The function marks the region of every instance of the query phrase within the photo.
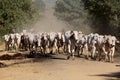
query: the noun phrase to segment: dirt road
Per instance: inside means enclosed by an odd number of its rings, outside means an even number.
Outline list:
[[[116,57],[114,63],[111,63],[100,61],[101,62],[97,61],[87,60],[83,58],[75,57],[75,60],[69,59],[71,60],[66,60],[66,55],[60,54],[55,54],[57,55],[52,55],[42,56],[38,58],[29,58],[18,60],[0,60],[0,62],[6,64],[7,66],[8,67],[0,68],[0,80],[89,80],[120,80],[120,57]],[[3,45],[1,46],[0,47],[0,55],[4,54],[8,54],[12,55],[14,53],[9,53],[6,51],[4,51],[4,45]]]
[[[30,59],[16,60],[0,61],[10,66],[4,68],[0,68],[0,80],[120,80],[120,64],[118,63],[110,63],[94,61],[86,60],[83,58],[77,58],[76,56],[75,60],[66,60],[66,56],[61,54],[59,55],[54,55],[46,57],[36,58]],[[67,30],[68,29],[67,26],[69,26],[68,24],[59,20],[53,15],[54,11],[53,6],[55,5],[53,4],[48,4],[50,3],[54,3],[50,1],[56,1],[54,0],[44,0],[46,3],[46,9],[43,16],[39,23],[38,21],[34,27],[34,29],[37,31],[62,31],[63,29]],[[3,50],[1,48],[4,46],[0,47],[0,53],[9,53],[7,52],[3,52]],[[70,31],[70,28],[69,29]]]
[[[13,61],[15,60],[5,61],[1,61],[8,64],[9,66],[4,68],[0,68],[0,79],[3,80],[89,80],[119,80],[120,78],[120,68],[119,64],[115,63],[109,63],[93,61],[89,61],[81,58],[77,58],[74,60],[66,60],[66,56],[60,55],[53,55],[48,57],[29,59],[19,60]]]

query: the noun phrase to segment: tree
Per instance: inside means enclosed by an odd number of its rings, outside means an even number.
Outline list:
[[[55,13],[57,17],[68,22],[70,24],[74,26],[74,30],[75,28],[79,29],[78,28],[83,31],[88,32],[90,31],[84,31],[89,28],[87,25],[88,22],[86,21],[88,14],[89,13],[85,10],[84,9],[84,5],[82,1],[80,0],[57,0],[56,2]]]
[[[87,11],[88,9],[89,15],[90,15],[92,19],[91,18],[92,22],[92,27],[94,24],[94,28],[97,28],[100,33],[103,34],[112,34],[116,35],[115,34],[117,35],[119,31],[120,34],[120,7],[119,3],[120,5],[120,0],[81,0],[83,1],[85,6],[84,6]]]
[[[39,12],[37,10],[35,4],[31,1],[33,0],[0,0],[0,34],[1,36],[5,34],[10,32],[12,30],[10,29],[15,29],[19,28],[20,29],[21,27],[31,23],[33,23],[33,21],[36,21],[38,16],[39,16]]]

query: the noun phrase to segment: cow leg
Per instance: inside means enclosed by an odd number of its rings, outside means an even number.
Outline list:
[[[10,44],[6,44],[6,48],[9,52],[10,48]]]
[[[80,56],[80,46],[77,46],[76,52],[77,52],[79,58]]]
[[[43,55],[43,50],[44,50],[43,46],[41,46],[41,52]]]
[[[5,43],[5,51],[9,50],[8,49],[8,45],[6,41]]]
[[[23,43],[20,43],[19,49],[23,49]]]
[[[70,47],[71,48],[69,43],[68,45],[68,53],[71,53]]]
[[[109,58],[109,52],[105,52],[105,61],[107,62]]]
[[[19,43],[17,42],[15,42],[16,51],[18,51],[19,47]]]
[[[95,58],[96,47],[93,47],[92,50],[92,55],[91,55],[94,60]]]
[[[108,59],[108,56],[109,52],[106,52],[105,47],[104,45],[102,48],[102,50],[105,55],[105,61],[109,60]]]
[[[58,45],[58,52],[60,55],[60,47]]]
[[[56,53],[59,53],[58,48],[56,45]]]
[[[6,50],[9,50],[9,44],[7,42],[6,46]]]
[[[114,62],[114,56],[115,55],[111,54],[111,62]]]
[[[111,62],[115,61],[113,59],[115,50],[114,46],[113,48],[111,48],[109,55],[109,61]]]
[[[64,54],[64,46],[61,46],[59,49],[59,53]]]
[[[68,47],[66,43],[65,42],[63,47],[64,49],[64,53],[66,53],[68,49]]]
[[[57,41],[57,39],[55,39],[54,42],[55,49],[55,53],[58,53]]]
[[[78,56],[79,58],[81,54],[82,55],[83,50],[81,46],[79,46],[77,50],[78,54]]]
[[[100,62],[101,58],[101,51],[102,50],[98,49],[98,59]]]
[[[35,51],[37,51],[38,46],[38,42],[36,41],[34,45],[35,47]]]
[[[55,53],[58,53],[58,48],[56,42],[55,45]]]
[[[12,46],[11,42],[8,46],[8,50],[11,50]]]
[[[75,45],[73,44],[71,44],[71,49],[72,51],[71,52],[72,60],[76,59],[74,57],[75,49]]]
[[[67,59],[69,59],[71,55],[71,51],[70,48],[71,48],[69,43],[68,45],[68,54]]]
[[[72,53],[72,58],[74,61],[74,54],[75,50],[73,48]]]
[[[41,46],[37,47],[39,48],[40,53],[42,53],[42,47]]]
[[[85,58],[88,59],[89,59],[89,55],[88,48],[86,45],[83,49],[84,55],[85,53]]]
[[[68,53],[67,58],[68,59],[70,59],[70,53]]]
[[[113,47],[111,57],[111,62],[115,61],[114,60],[114,59],[115,47]]]
[[[112,60],[112,56],[111,58],[112,55],[112,52],[110,50],[108,57],[109,55],[109,62],[113,61]]]
[[[14,46],[15,46],[15,51],[18,51],[18,46],[16,42]]]
[[[31,52],[31,45],[30,43],[28,47]],[[27,46],[25,44],[25,50],[27,50]]]
[[[83,46],[81,46],[80,51],[80,55],[84,54],[83,53]]]
[[[44,54],[48,53],[47,52],[47,46],[45,44],[44,50]]]

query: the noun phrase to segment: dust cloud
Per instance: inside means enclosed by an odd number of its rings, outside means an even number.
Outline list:
[[[32,28],[37,32],[40,32],[38,31],[43,32],[49,32],[56,31],[54,32],[66,30],[70,30],[70,25],[66,22],[62,21],[58,19],[57,18],[54,14],[54,9],[56,0],[43,0],[46,6],[45,7],[45,11],[40,14],[43,16],[34,26],[33,24]]]
[[[79,32],[79,30],[83,32],[83,33],[87,33],[91,32],[91,29],[87,26],[83,25],[81,26],[75,27],[66,22],[59,19],[54,15],[54,13],[55,9],[54,11],[55,4],[57,0],[43,0],[45,4],[45,11],[40,14],[43,16],[34,26],[33,24],[32,28],[33,28],[35,32],[52,32],[52,31],[56,32],[60,31],[73,30],[78,30]]]

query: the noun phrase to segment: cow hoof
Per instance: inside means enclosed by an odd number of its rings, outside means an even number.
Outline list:
[[[80,55],[77,56],[80,57]]]
[[[109,61],[112,63],[114,63],[114,61]]]
[[[75,60],[75,58],[72,58],[72,60]]]
[[[67,59],[68,61],[70,58],[70,56],[68,56]]]

